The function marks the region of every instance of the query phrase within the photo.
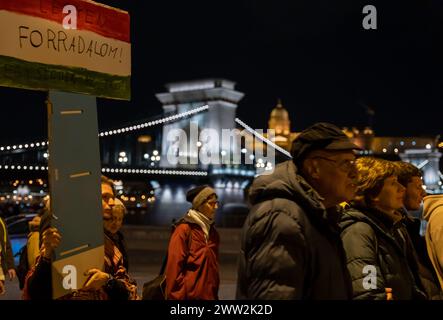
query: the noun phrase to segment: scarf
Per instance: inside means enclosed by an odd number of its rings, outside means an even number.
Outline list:
[[[193,220],[200,226],[204,233],[207,241],[208,237],[209,239],[209,233],[211,226],[214,222],[212,219],[210,219],[198,211],[194,209],[190,209],[187,214],[187,216]]]

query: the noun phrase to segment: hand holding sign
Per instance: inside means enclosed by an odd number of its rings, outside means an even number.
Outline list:
[[[61,236],[59,232],[56,228],[48,228],[43,232],[42,239],[42,255],[44,258],[51,259],[54,251],[59,245],[61,240]]]
[[[93,269],[88,270],[86,273],[87,276],[89,276],[83,288],[83,289],[87,290],[91,290],[93,291],[98,290],[106,284],[109,279],[110,281],[110,275],[98,269],[93,268]]]
[[[9,269],[8,271],[8,275],[11,282],[13,279],[15,279],[16,275],[16,273],[15,269]]]

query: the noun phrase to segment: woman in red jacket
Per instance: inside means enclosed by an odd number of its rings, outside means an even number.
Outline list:
[[[208,186],[200,186],[188,191],[186,200],[192,203],[192,207],[178,223],[171,237],[168,250],[168,259],[165,273],[166,277],[166,293],[167,299],[174,300],[218,300],[219,278],[219,265],[218,258],[219,236],[214,226],[214,218],[215,212],[218,207],[217,195],[213,189]]]

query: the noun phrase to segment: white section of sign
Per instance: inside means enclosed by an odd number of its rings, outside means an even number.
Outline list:
[[[0,55],[12,57],[26,61],[71,67],[79,67],[98,72],[121,76],[129,76],[131,72],[131,44],[126,42],[102,36],[88,30],[65,30],[61,24],[40,18],[19,14],[0,9]]]
[[[101,246],[75,255],[61,260],[53,261],[52,266],[52,280],[53,298],[56,299],[69,293],[76,289],[81,289],[88,278],[85,272],[93,268],[103,269],[104,263],[104,246]],[[65,267],[69,265],[69,269]],[[72,271],[76,271],[73,275]]]

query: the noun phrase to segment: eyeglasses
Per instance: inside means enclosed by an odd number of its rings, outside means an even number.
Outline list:
[[[337,167],[341,170],[348,173],[349,172],[356,169],[355,160],[344,160],[338,161],[334,159],[329,158],[320,156],[314,156],[313,159],[317,158],[330,161],[336,163],[337,163]]]
[[[219,205],[219,201],[209,201],[206,203],[213,207],[216,205]]]

